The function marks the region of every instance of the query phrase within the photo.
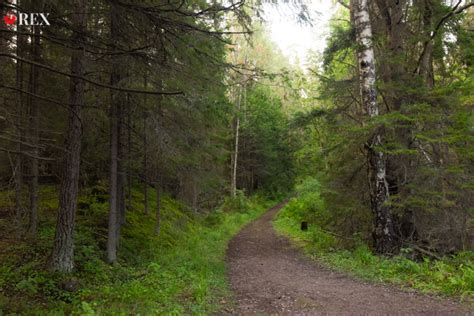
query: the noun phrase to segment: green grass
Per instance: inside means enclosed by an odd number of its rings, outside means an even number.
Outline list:
[[[17,241],[0,247],[0,314],[60,315],[64,314],[85,315],[175,315],[188,314],[203,315],[213,313],[230,301],[225,262],[225,252],[229,239],[239,231],[243,225],[258,217],[270,205],[257,197],[248,200],[240,196],[236,199],[226,201],[221,208],[206,215],[195,214],[180,203],[165,195],[162,200],[162,227],[159,237],[154,234],[154,215],[144,216],[142,203],[143,197],[139,191],[133,191],[132,211],[127,213],[127,224],[123,227],[118,264],[112,267],[104,263],[107,221],[107,203],[97,201],[99,196],[91,194],[89,190],[80,196],[80,204],[83,208],[78,212],[76,239],[76,271],[71,275],[52,274],[45,269],[46,259],[50,251],[54,234],[54,214],[57,207],[55,187],[44,187],[41,191],[41,224],[37,242]],[[78,284],[78,290],[73,292],[62,289],[61,284],[71,280]],[[8,228],[8,222],[4,218],[0,222],[0,229]],[[152,199],[151,208],[156,203]]]
[[[446,295],[470,302],[474,300],[474,252],[462,252],[452,256],[447,256],[439,260],[431,260],[426,258],[421,262],[415,262],[403,256],[404,252],[409,252],[409,249],[403,249],[402,254],[392,258],[382,257],[374,255],[368,247],[361,242],[353,250],[345,250],[340,248],[337,236],[321,228],[318,223],[323,221],[311,221],[308,231],[300,231],[303,210],[307,209],[305,200],[309,200],[320,207],[325,204],[320,201],[314,201],[314,199],[320,199],[319,194],[311,193],[311,199],[307,198],[309,193],[303,192],[300,197],[292,199],[287,206],[280,211],[273,223],[276,230],[280,233],[287,236],[305,251],[309,256],[331,268],[368,280],[393,283],[406,288],[412,288],[425,293],[432,293]],[[314,213],[311,218],[321,219],[327,211],[314,209]]]

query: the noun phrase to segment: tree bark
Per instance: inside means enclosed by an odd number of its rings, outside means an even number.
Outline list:
[[[17,232],[20,232],[21,221],[23,214],[22,192],[23,186],[23,157],[22,152],[23,148],[22,144],[23,140],[23,96],[21,92],[23,89],[23,62],[18,61],[16,65],[16,87],[18,90],[16,94],[16,105],[17,109],[16,114],[16,130],[18,134],[17,150],[18,154],[16,155],[15,168],[15,219],[17,227]],[[22,52],[24,48],[24,36],[18,32],[16,36],[16,55],[22,57],[23,53]],[[17,30],[20,31],[19,26],[17,26]]]
[[[374,218],[374,229],[373,234],[376,253],[383,254],[393,254],[397,249],[397,243],[395,234],[393,218],[390,206],[386,203],[389,199],[389,194],[388,185],[386,177],[386,158],[383,152],[377,149],[383,144],[383,130],[378,127],[373,136],[369,140],[367,145],[368,149],[368,158],[370,165],[371,201]],[[377,93],[375,85],[376,79],[375,59],[374,50],[372,44],[372,30],[368,4],[368,0],[353,0],[352,7],[354,11],[354,23],[356,30],[356,36],[358,47],[358,62],[359,68],[360,90],[362,101],[370,118],[378,117],[379,113],[379,109],[377,101]]]
[[[30,159],[30,172],[29,195],[30,204],[29,221],[29,225],[28,232],[32,237],[36,237],[38,226],[38,188],[39,166],[39,141],[40,113],[40,108],[37,100],[31,96],[37,94],[39,78],[39,74],[38,67],[31,65],[29,88],[30,95],[29,100],[29,115],[32,149]],[[31,40],[32,44],[32,59],[36,62],[40,62],[40,56],[41,52],[40,47],[40,35],[41,31],[39,26],[33,26],[34,30],[34,34]],[[39,7],[42,6],[40,2]]]
[[[161,126],[162,119],[163,113],[162,109],[163,101],[163,96],[158,96],[156,106],[156,128],[158,143],[158,147],[156,151],[155,163],[156,165],[156,179],[155,183],[156,197],[156,213],[155,233],[158,235],[161,229],[161,200],[163,180],[163,175],[161,166],[162,148],[160,140]],[[164,88],[164,84],[163,80],[159,79],[159,84],[158,89],[163,90]]]
[[[162,192],[161,186],[161,182],[160,175],[158,172],[158,178],[155,184],[156,188],[156,219],[155,232],[158,236],[159,235],[161,228],[161,190]]]
[[[148,147],[147,140],[147,114],[146,110],[147,106],[147,95],[144,95],[144,106],[145,110],[143,114],[143,142],[144,146],[143,151],[144,151],[143,162],[143,171],[144,185],[143,189],[144,197],[144,211],[147,216],[149,213],[148,189],[148,178],[147,174],[148,170],[148,154],[147,145]],[[148,84],[147,81],[147,75],[145,72],[144,79],[144,90],[146,90]]]
[[[132,158],[132,112],[130,100],[130,94],[127,94],[127,205],[126,209],[131,210],[132,206],[132,164],[131,166]],[[124,224],[126,220],[125,217],[125,213],[122,219],[122,224]]]
[[[117,232],[119,223],[119,214],[120,210],[118,190],[118,162],[119,120],[118,105],[120,101],[120,94],[116,91],[111,91],[110,120],[110,172],[109,195],[109,210],[108,229],[107,252],[107,262],[111,264],[115,263],[117,259],[117,254],[118,236]],[[113,1],[111,5],[111,40],[113,43],[117,42],[119,34],[119,18],[118,9],[116,1]],[[111,82],[111,86],[118,86],[121,78],[119,70],[121,66],[117,57],[113,57],[112,63]]]
[[[196,175],[193,175],[192,178],[192,208],[195,213],[199,212],[198,211],[198,201],[199,193],[198,182],[196,178]]]
[[[424,36],[428,41],[422,54],[420,61],[419,74],[424,78],[425,82],[431,90],[434,86],[435,82],[434,81],[433,56],[434,46],[434,39],[430,39],[433,28],[433,17],[434,1],[430,0],[423,0],[421,9],[423,13],[423,30]]]
[[[54,271],[65,272],[71,272],[74,267],[74,233],[80,172],[82,129],[82,110],[84,103],[84,98],[85,84],[83,80],[73,77],[70,80],[70,88],[68,133],[65,142],[66,147],[62,178],[60,189],[60,202],[55,235],[54,244],[51,257],[51,267]],[[71,40],[75,48],[71,57],[71,73],[80,76],[84,76],[84,49],[86,26],[86,12],[87,0],[74,0],[73,7],[72,21],[73,33]]]
[[[117,106],[117,116],[118,120],[117,133],[117,154],[118,158],[117,169],[117,200],[118,198],[117,206],[118,210],[117,215],[116,240],[116,247],[119,248],[120,240],[120,231],[125,219],[125,192],[124,188],[125,180],[124,157],[124,151],[122,139],[123,129],[123,103],[120,101],[118,101]]]
[[[117,226],[117,204],[118,200],[117,195],[117,187],[118,155],[117,133],[118,134],[117,110],[114,104],[114,99],[113,97],[110,112],[110,130],[111,128],[110,137],[110,172],[109,195],[109,210],[108,231],[107,254],[107,261],[112,264],[116,262],[117,256],[117,236],[116,232]]]
[[[232,159],[232,165],[231,188],[231,197],[236,197],[237,185],[237,178],[238,156],[239,143],[240,121],[240,116],[241,98],[242,90],[240,84],[239,86],[236,107],[235,125],[234,130],[234,151]]]

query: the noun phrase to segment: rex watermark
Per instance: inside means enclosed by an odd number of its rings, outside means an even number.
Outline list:
[[[7,25],[14,25],[16,24],[20,26],[49,26],[51,25],[48,19],[49,13],[24,13],[20,12],[16,13],[12,12],[8,12],[3,18],[4,23]]]

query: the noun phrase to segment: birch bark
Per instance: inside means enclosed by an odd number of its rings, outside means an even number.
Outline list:
[[[392,254],[396,249],[397,242],[395,236],[394,224],[390,206],[388,205],[389,193],[386,170],[386,158],[383,152],[378,149],[383,143],[383,128],[377,128],[373,135],[369,140],[367,145],[368,149],[368,158],[370,165],[371,201],[374,218],[374,228],[373,235],[376,252],[382,254]],[[352,0],[352,6],[354,23],[356,31],[356,38],[358,46],[358,53],[357,55],[359,68],[360,92],[363,104],[369,117],[372,118],[379,116],[379,107],[377,101],[375,58],[372,42],[373,37],[369,11],[368,0]]]

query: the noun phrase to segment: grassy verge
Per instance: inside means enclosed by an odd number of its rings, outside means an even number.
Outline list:
[[[154,235],[154,215],[143,215],[143,196],[137,191],[133,191],[132,211],[127,212],[127,223],[122,229],[119,264],[112,267],[104,263],[103,258],[106,239],[107,215],[107,204],[101,194],[91,194],[100,190],[89,190],[81,195],[76,238],[76,273],[67,276],[49,273],[45,268],[45,262],[51,248],[54,231],[54,216],[57,205],[56,188],[46,187],[41,189],[41,224],[37,241],[9,239],[2,233],[0,247],[0,314],[59,315],[63,314],[88,315],[127,315],[131,314],[152,315],[209,314],[215,312],[229,297],[224,258],[228,241],[241,227],[261,214],[269,204],[256,197],[248,200],[242,198],[225,202],[220,209],[207,215],[195,214],[169,196],[164,196],[162,202],[162,228],[159,236]],[[8,230],[9,223],[4,216],[0,221],[0,229]],[[64,284],[75,284],[73,291]],[[156,203],[152,199],[151,207]]]
[[[436,261],[426,258],[421,262],[415,262],[401,255],[391,258],[386,258],[373,255],[368,247],[361,242],[358,246],[351,250],[337,249],[338,241],[336,236],[324,230],[315,222],[311,222],[308,231],[300,231],[302,209],[307,211],[309,200],[318,207],[314,211],[323,206],[322,201],[314,201],[320,198],[318,194],[303,192],[300,197],[292,199],[279,213],[273,223],[276,230],[280,233],[287,236],[305,251],[309,256],[331,268],[368,280],[393,283],[403,287],[416,289],[421,292],[441,294],[457,298],[472,303],[474,299],[474,252],[461,252],[454,256],[448,256]],[[321,210],[317,217],[323,215],[325,211]]]

